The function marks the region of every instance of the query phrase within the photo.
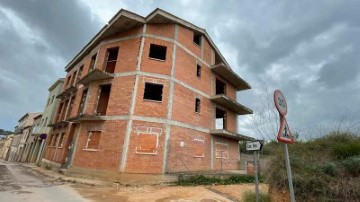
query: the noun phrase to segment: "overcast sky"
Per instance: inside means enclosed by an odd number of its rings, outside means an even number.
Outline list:
[[[275,132],[268,132],[259,136],[252,120],[257,118],[257,123],[264,123],[259,117],[268,109],[266,97],[272,98],[272,94],[275,89],[281,89],[285,95],[289,108],[287,117],[290,128],[304,136],[308,135],[309,129],[320,128],[336,128],[339,122],[346,129],[360,124],[360,25],[360,1],[266,1],[216,1],[202,0],[162,1],[78,0],[56,1],[34,0],[24,1],[0,0],[0,128],[12,130],[20,117],[27,112],[43,110],[47,97],[49,87],[56,79],[65,75],[64,67],[75,55],[111,18],[119,9],[123,8],[145,16],[158,7],[201,27],[206,29],[235,72],[251,84],[253,89],[238,93],[238,101],[254,110],[254,116],[239,116],[239,132],[245,135],[275,138]]]

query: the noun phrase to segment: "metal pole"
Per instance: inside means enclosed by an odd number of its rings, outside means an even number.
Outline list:
[[[286,163],[287,172],[289,185],[290,196],[291,202],[295,202],[294,190],[293,187],[292,176],[290,164],[288,149],[287,144],[284,144],[285,159]]]
[[[257,157],[257,151],[254,151],[254,166],[255,182],[256,198],[256,202],[259,202],[259,190],[258,183],[259,185],[258,176],[258,172]]]

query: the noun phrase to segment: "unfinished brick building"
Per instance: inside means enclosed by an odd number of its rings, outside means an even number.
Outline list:
[[[233,72],[204,29],[198,27],[160,9],[156,9],[145,18],[125,10],[120,10],[109,22],[75,57],[65,68],[67,73],[63,91],[58,97],[61,101],[54,121],[52,134],[49,140],[43,162],[65,168],[72,172],[98,173],[98,171],[106,171],[118,173],[147,173],[160,174],[184,171],[219,170],[222,162],[222,169],[237,169],[239,160],[239,140],[247,140],[252,138],[237,134],[237,115],[251,114],[253,112],[236,101],[236,91],[250,89],[250,85]]]

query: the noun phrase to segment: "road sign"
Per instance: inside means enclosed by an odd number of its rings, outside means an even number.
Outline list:
[[[253,141],[255,142],[250,142],[246,143],[246,150],[251,151],[257,151],[261,150],[263,145],[262,144],[260,141]]]
[[[277,136],[277,140],[280,142],[288,143],[293,144],[294,142],[294,138],[291,133],[290,130],[290,129],[287,123],[285,116],[281,116],[280,119],[280,126],[279,131]]]
[[[274,99],[275,105],[278,111],[281,115],[286,116],[287,112],[287,104],[284,96],[280,90],[275,90],[274,95]]]

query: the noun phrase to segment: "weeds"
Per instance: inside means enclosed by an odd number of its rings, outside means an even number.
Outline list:
[[[249,192],[245,192],[243,198],[242,197],[242,202],[255,202],[256,200],[256,196],[255,192],[253,192],[247,191]],[[259,201],[262,202],[270,202],[272,201],[271,198],[268,194],[260,192],[259,197]]]
[[[204,175],[188,176],[180,175],[178,180],[177,185],[185,186],[206,185],[216,184],[225,185],[231,184],[248,183],[254,183],[256,179],[252,176],[242,175],[235,175],[231,176],[228,178],[221,178],[220,176],[206,177]],[[259,182],[264,182],[263,177],[259,176]]]

